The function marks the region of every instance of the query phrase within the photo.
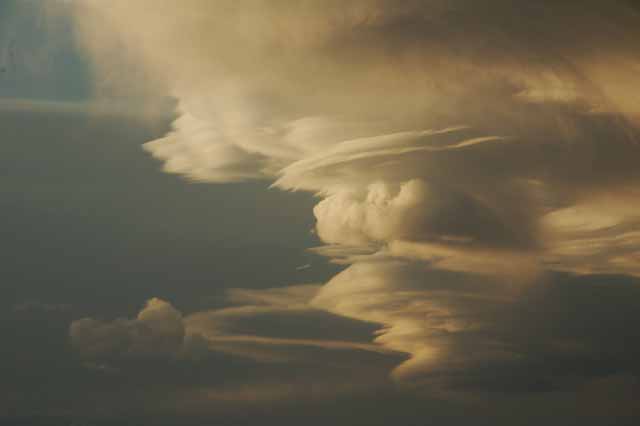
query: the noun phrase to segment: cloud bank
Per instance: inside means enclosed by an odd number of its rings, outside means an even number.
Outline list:
[[[130,61],[144,70],[145,81],[116,81],[119,86],[141,85],[148,91],[176,97],[179,105],[172,132],[145,145],[145,149],[164,164],[164,169],[195,181],[221,183],[252,179],[270,180],[276,188],[314,192],[320,199],[314,210],[317,234],[328,247],[319,250],[350,266],[320,289],[310,305],[350,318],[383,324],[375,343],[386,349],[408,353],[411,357],[394,370],[393,376],[406,383],[435,375],[443,387],[455,387],[457,375],[480,364],[512,365],[526,350],[513,348],[517,335],[500,330],[504,306],[520,306],[523,286],[548,282],[549,273],[640,275],[638,201],[640,144],[640,55],[637,50],[640,18],[637,5],[631,1],[527,2],[496,0],[476,4],[465,1],[307,1],[303,2],[217,1],[85,1],[76,4],[78,36],[95,58],[96,73],[110,73],[112,52],[125,48],[118,60]],[[74,324],[77,339],[91,340],[99,334],[124,336],[135,345],[143,319],[107,325],[88,321]],[[191,316],[185,329],[222,318],[261,314],[260,308]],[[315,345],[338,347],[336,340],[313,341]]]

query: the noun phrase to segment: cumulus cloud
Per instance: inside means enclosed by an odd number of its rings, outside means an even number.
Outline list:
[[[81,319],[73,322],[70,327],[70,336],[72,345],[85,357],[91,359],[97,359],[119,357],[141,357],[172,356],[177,354],[182,345],[185,334],[185,330],[180,312],[167,302],[157,298],[149,300],[135,319],[117,319],[113,321],[103,321],[90,318]]]
[[[264,178],[280,189],[311,191],[321,198],[314,210],[317,234],[328,246],[318,250],[338,262],[354,264],[317,291],[311,306],[356,319],[384,324],[376,342],[387,349],[409,353],[412,358],[395,369],[395,377],[407,380],[419,374],[436,375],[476,363],[511,362],[520,356],[504,339],[477,338],[476,329],[496,329],[500,322],[485,316],[503,304],[516,307],[519,299],[511,283],[539,283],[548,272],[640,274],[638,235],[640,103],[634,93],[640,88],[639,17],[637,6],[629,1],[534,2],[400,1],[389,0],[281,2],[192,0],[180,2],[139,1],[77,2],[79,39],[93,52],[98,71],[108,70],[113,46],[127,46],[126,59],[138,63],[149,76],[148,89],[176,97],[179,117],[168,135],[145,145],[145,149],[164,163],[165,170],[194,180],[220,183]],[[253,306],[193,315],[185,320],[187,329],[205,327],[211,342],[227,340],[238,351],[240,339],[259,341],[254,337],[230,336],[216,329],[230,318],[291,311],[291,306],[264,306],[266,298]],[[131,335],[129,321],[118,325],[84,324],[107,335]],[[463,337],[477,345],[473,352],[459,350]],[[294,343],[261,336],[261,355],[266,343]],[[313,340],[313,345],[335,347],[335,339]],[[419,287],[432,279],[443,284],[436,289]],[[270,300],[290,297],[275,293]]]

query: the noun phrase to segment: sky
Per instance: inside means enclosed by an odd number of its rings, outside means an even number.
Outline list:
[[[271,0],[0,0],[0,331],[0,424],[21,426],[78,425],[443,425],[636,424],[640,418],[640,98],[640,4],[632,0],[530,1],[402,0]]]

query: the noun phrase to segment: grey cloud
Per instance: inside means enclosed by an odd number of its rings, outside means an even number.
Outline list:
[[[450,385],[458,389],[487,389],[501,392],[518,391],[522,392],[563,390],[574,389],[591,380],[619,376],[638,377],[640,366],[637,361],[640,348],[633,337],[639,325],[637,311],[639,285],[636,279],[620,276],[574,276],[556,273],[545,282],[527,289],[514,304],[503,307],[487,318],[489,326],[470,333],[456,343],[456,350],[469,351],[481,341],[499,342],[517,355],[507,362],[486,360],[450,372]]]
[[[283,289],[257,290],[231,290],[230,301],[249,303],[239,306],[192,313],[185,317],[169,303],[156,298],[150,299],[134,320],[122,318],[108,321],[85,318],[74,321],[69,328],[71,343],[84,358],[96,360],[126,358],[189,357],[205,350],[234,353],[261,361],[278,358],[287,359],[295,346],[337,349],[369,350],[375,352],[386,352],[381,348],[367,343],[369,336],[379,327],[374,324],[368,324],[337,316],[313,308],[306,303],[317,290],[317,286],[296,286]]]
[[[168,303],[159,299],[155,298],[148,301],[144,309],[140,311],[136,319],[119,319],[109,322],[86,318],[75,321],[71,324],[69,332],[73,346],[85,357],[89,359],[106,359],[123,356],[142,357],[175,356],[181,348],[185,334],[181,313]]]

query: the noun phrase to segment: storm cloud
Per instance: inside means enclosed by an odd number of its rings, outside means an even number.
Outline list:
[[[79,39],[93,56],[96,75],[110,75],[112,52],[125,49],[117,58],[135,65],[146,78],[108,82],[122,91],[135,84],[141,91],[178,99],[177,118],[167,135],[144,144],[144,149],[163,163],[164,170],[198,182],[225,183],[244,180],[266,180],[279,189],[311,192],[320,199],[314,209],[317,236],[329,246],[317,249],[336,262],[351,264],[298,307],[258,303],[257,295],[242,295],[257,304],[194,314],[183,319],[185,330],[199,329],[201,336],[228,353],[262,359],[296,354],[272,350],[282,344],[332,349],[349,348],[407,354],[390,373],[400,384],[418,384],[436,392],[507,389],[546,390],[575,386],[588,378],[638,374],[637,366],[619,343],[631,335],[612,337],[599,331],[584,337],[575,326],[621,328],[613,313],[603,308],[601,322],[590,323],[591,302],[581,302],[588,292],[608,292],[609,287],[592,286],[592,280],[613,281],[609,303],[621,307],[636,325],[634,310],[623,301],[637,298],[639,234],[640,148],[640,53],[640,17],[636,3],[627,1],[410,1],[203,1],[116,1],[78,1],[75,8]],[[317,336],[293,339],[271,336],[265,329],[250,335],[228,332],[243,321],[275,315],[323,322],[329,314],[380,325],[373,344]],[[73,324],[71,333],[78,342],[100,340],[102,335],[131,337],[143,319],[105,324],[86,319]],[[289,300],[291,293],[264,293],[259,300]],[[599,370],[595,358],[616,368]],[[574,308],[568,315],[544,315]]]

